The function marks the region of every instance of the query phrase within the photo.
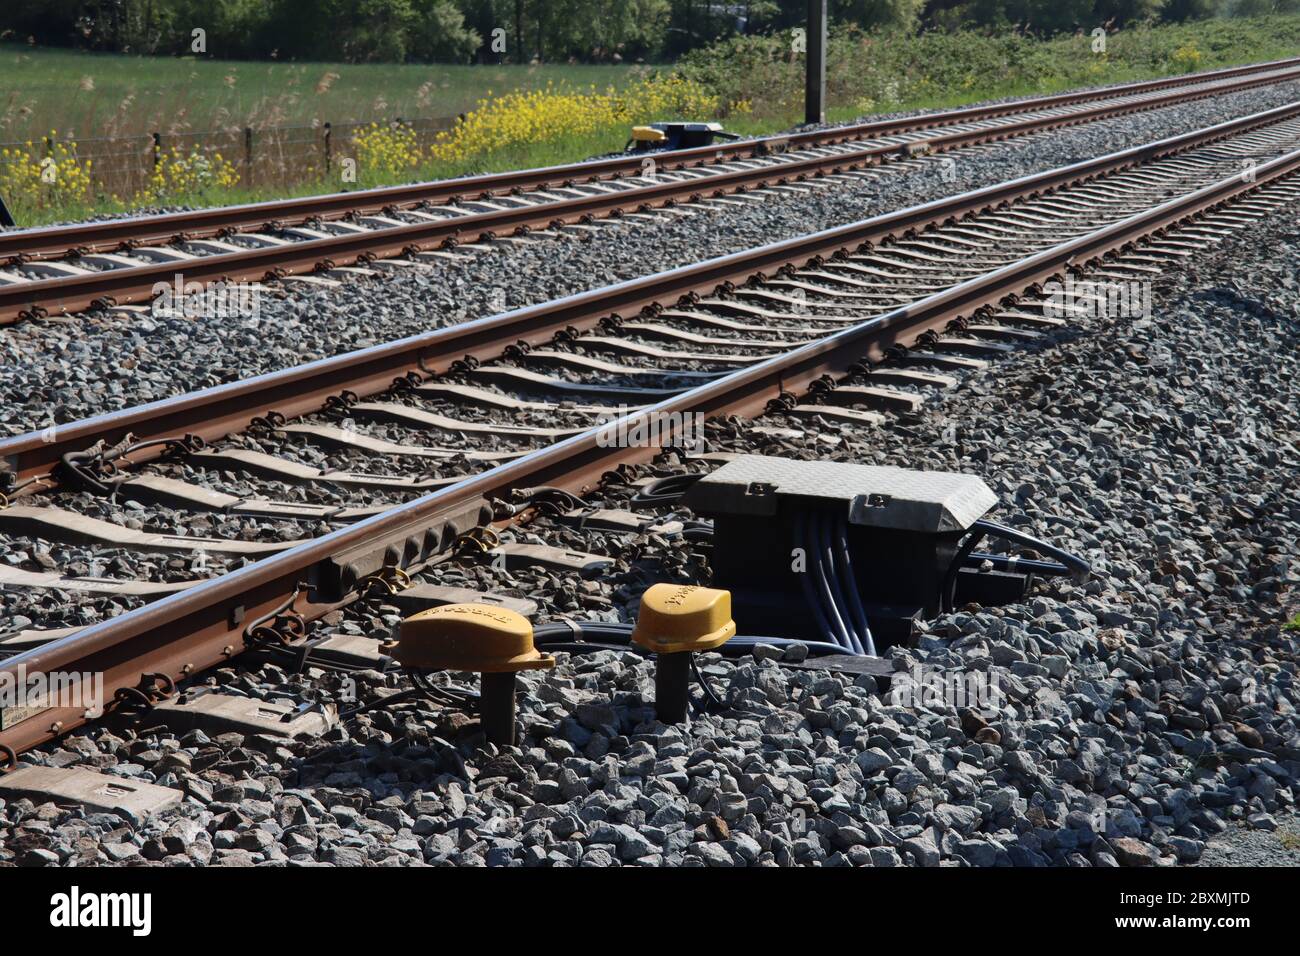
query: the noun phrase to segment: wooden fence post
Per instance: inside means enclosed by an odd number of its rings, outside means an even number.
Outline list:
[[[245,160],[245,183],[248,188],[252,188],[253,184],[253,131],[251,127],[245,127],[244,134]]]

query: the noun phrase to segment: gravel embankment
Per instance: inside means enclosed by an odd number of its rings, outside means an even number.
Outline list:
[[[0,434],[15,434],[149,401],[543,301],[862,218],[1187,131],[1295,100],[1300,84],[1292,83],[1090,124],[931,159],[918,171],[885,168],[880,178],[861,185],[694,216],[660,225],[627,225],[605,228],[597,242],[547,240],[524,246],[508,245],[465,264],[439,265],[429,272],[349,282],[339,289],[279,289],[263,295],[257,319],[194,320],[141,317],[81,318],[69,324],[26,324],[0,330]]]
[[[1199,866],[1254,867],[1300,867],[1300,821],[1291,810],[1284,816],[1280,814],[1272,821],[1260,820],[1257,827],[1239,824],[1233,826],[1219,836],[1212,839],[1198,862]]]
[[[883,429],[787,422],[806,433],[796,440],[747,437],[742,427],[713,434],[714,447],[979,473],[1001,498],[996,515],[1085,556],[1095,570],[1086,586],[1050,583],[1019,605],[950,614],[932,622],[918,648],[893,652],[894,667],[986,672],[1007,696],[993,714],[895,705],[869,678],[787,668],[763,654],[733,662],[706,656],[704,669],[728,706],[682,730],[653,721],[653,665],[625,652],[563,658],[556,670],[523,675],[524,746],[502,754],[479,750],[463,715],[408,707],[371,712],[315,742],[85,729],[29,759],[90,766],[187,791],[184,807],[146,823],[14,802],[0,807],[0,862],[269,865],[989,865],[1138,866],[1225,862],[1221,841],[1242,846],[1238,859],[1277,859],[1256,834],[1287,825],[1300,773],[1296,634],[1281,627],[1297,610],[1300,513],[1293,480],[1300,464],[1300,233],[1289,211],[1226,242],[1163,279],[1150,319],[1094,319],[965,379],[915,415]],[[688,545],[658,536],[581,536],[540,520],[526,538],[615,555],[616,568],[594,581],[538,570],[508,575],[486,566],[443,566],[426,580],[501,589],[540,601],[543,620],[561,615],[625,620],[650,580],[706,581],[705,561]],[[223,690],[270,699],[299,699],[310,681],[268,666],[218,672]],[[382,637],[401,619],[397,609],[372,598],[325,628]],[[363,701],[391,694],[401,679],[371,672],[356,676]],[[336,700],[346,685],[329,675],[320,682]],[[1248,835],[1220,836],[1240,824]]]

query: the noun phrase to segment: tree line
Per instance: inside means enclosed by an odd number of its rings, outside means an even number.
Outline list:
[[[685,53],[737,35],[766,34],[803,25],[807,0],[354,0],[2,0],[0,12],[0,40],[149,55],[204,55],[226,59],[273,59],[345,62],[612,62],[672,60]],[[830,0],[831,22],[870,29],[1015,31],[1044,36],[1067,31],[1118,28],[1144,21],[1179,21],[1216,15],[1258,15],[1300,8],[1300,0]]]

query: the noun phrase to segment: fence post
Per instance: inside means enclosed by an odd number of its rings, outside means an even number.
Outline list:
[[[156,131],[152,133],[152,161],[155,169],[160,165],[161,159],[161,133]]]
[[[326,176],[330,175],[332,167],[331,147],[332,133],[332,124],[329,122],[325,122],[323,128],[324,162],[324,169]]]
[[[244,134],[245,160],[245,184],[248,188],[252,188],[253,184],[253,131],[251,127],[245,127]]]

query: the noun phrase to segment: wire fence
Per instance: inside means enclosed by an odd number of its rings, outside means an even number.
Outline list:
[[[11,174],[18,166],[39,167],[55,155],[73,156],[77,162],[91,161],[84,199],[90,201],[99,196],[126,200],[146,193],[159,167],[174,156],[190,161],[197,155],[232,171],[240,186],[250,189],[272,189],[319,181],[341,173],[348,167],[344,160],[356,160],[355,136],[373,123],[324,123],[308,126],[250,127],[177,134],[163,133],[117,138],[46,139],[30,143],[0,143],[0,184],[17,179]],[[400,126],[412,131],[421,150],[431,144],[439,133],[452,129],[457,117],[381,120],[380,125]]]

